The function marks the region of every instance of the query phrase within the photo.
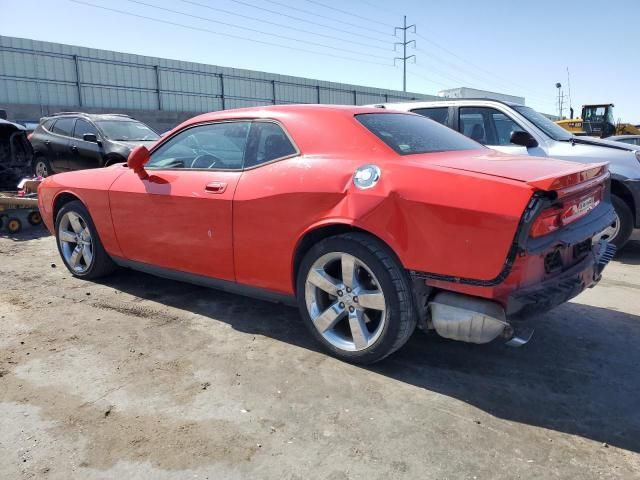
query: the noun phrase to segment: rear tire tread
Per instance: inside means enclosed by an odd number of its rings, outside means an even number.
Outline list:
[[[393,320],[398,323],[398,330],[393,343],[385,352],[379,353],[380,342],[369,351],[358,356],[350,355],[343,355],[338,352],[331,350],[334,355],[353,363],[368,364],[382,360],[395,352],[405,344],[414,332],[417,324],[417,316],[409,279],[406,271],[390,249],[376,238],[364,233],[346,233],[321,240],[316,246],[320,245],[324,242],[338,239],[356,243],[370,252],[383,266],[389,276],[398,300],[398,311]],[[304,281],[301,277],[303,273],[301,268],[298,274],[297,289],[299,295],[304,295]],[[308,317],[305,302],[300,302],[303,316]],[[318,334],[308,320],[307,324],[317,338]],[[311,254],[314,247],[304,256]],[[302,265],[308,263],[303,260]]]

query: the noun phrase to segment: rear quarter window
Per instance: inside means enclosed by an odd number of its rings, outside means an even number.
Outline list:
[[[397,153],[403,155],[452,151],[484,149],[482,145],[447,127],[420,115],[397,113],[373,113],[355,115],[358,121]]]

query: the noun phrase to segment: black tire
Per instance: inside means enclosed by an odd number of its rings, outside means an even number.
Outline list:
[[[633,232],[634,226],[634,222],[633,213],[631,209],[623,199],[615,195],[611,195],[612,202],[620,223],[620,227],[618,233],[610,240],[618,249],[622,249],[628,241]]]
[[[120,163],[126,163],[126,159],[122,157],[118,156],[112,156],[107,158],[106,158],[103,165],[103,168],[109,167],[115,164]]]
[[[22,229],[22,222],[17,218],[9,218],[6,227],[8,232],[14,234],[20,232]]]
[[[42,176],[40,177],[46,178],[54,173],[48,160],[44,155],[40,154],[35,157],[32,162],[32,167],[33,175],[37,177]]]
[[[76,277],[90,280],[100,278],[113,272],[117,267],[113,261],[104,249],[93,221],[87,209],[82,202],[76,200],[67,203],[61,208],[57,215],[55,225],[56,243],[61,257],[68,270]],[[85,272],[79,273],[72,268],[67,262],[63,253],[59,236],[60,222],[64,215],[69,212],[74,212],[82,217],[85,221],[89,229],[93,243],[93,255],[91,263]]]
[[[32,226],[36,226],[41,224],[42,222],[42,218],[39,211],[33,211],[28,214],[27,220]]]
[[[374,237],[361,233],[349,233],[324,239],[316,244],[305,254],[297,273],[296,290],[299,309],[305,323],[313,335],[331,355],[349,362],[361,364],[370,364],[383,359],[403,346],[415,330],[417,319],[417,315],[413,300],[408,274],[390,249]],[[377,278],[384,296],[387,306],[385,314],[386,320],[380,335],[374,343],[364,350],[352,351],[340,349],[329,343],[316,328],[307,309],[305,298],[305,286],[308,273],[315,261],[324,255],[332,252],[340,252],[352,255],[365,264]]]

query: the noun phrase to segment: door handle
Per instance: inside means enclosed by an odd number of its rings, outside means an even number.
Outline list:
[[[76,145],[72,145],[71,147],[71,151],[75,153],[79,152],[78,151],[78,147]]]
[[[45,140],[45,145],[49,146],[51,142],[49,140]]]
[[[211,182],[205,186],[205,191],[208,193],[212,193],[219,194],[224,193],[227,187],[227,183],[226,182],[214,181],[215,182]]]

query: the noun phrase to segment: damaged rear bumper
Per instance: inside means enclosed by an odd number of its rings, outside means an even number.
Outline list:
[[[603,241],[595,245],[590,253],[582,260],[565,271],[549,279],[530,287],[526,287],[512,292],[507,301],[506,314],[509,319],[520,319],[547,311],[573,298],[587,288],[593,287],[600,280],[602,271],[615,254],[616,250],[615,246]]]
[[[521,322],[527,317],[547,311],[571,299],[587,288],[592,287],[600,280],[602,271],[615,254],[616,247],[603,240],[594,245],[585,257],[562,272],[533,286],[515,290],[509,295],[505,305],[494,300],[448,291],[438,292],[429,303],[429,327],[435,329],[439,335],[450,339],[472,343],[488,343],[499,337],[504,338],[509,346],[523,346],[531,337],[534,330]]]

